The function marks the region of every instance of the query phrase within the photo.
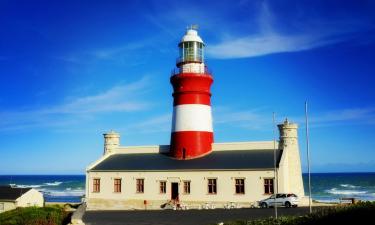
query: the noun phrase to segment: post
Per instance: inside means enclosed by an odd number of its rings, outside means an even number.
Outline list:
[[[309,137],[308,120],[307,102],[306,100],[305,103],[305,113],[306,131],[306,141],[307,155],[308,173],[308,178],[309,196],[309,212],[312,213],[312,204],[311,187],[311,180],[310,163],[310,158],[309,141]]]
[[[278,214],[276,200],[276,195],[278,191],[277,178],[277,170],[276,147],[275,126],[276,128],[275,119],[275,114],[273,111],[273,139],[274,157],[274,190],[274,202],[275,216],[276,220],[278,218]]]

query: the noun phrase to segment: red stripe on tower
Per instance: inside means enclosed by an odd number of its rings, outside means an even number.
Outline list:
[[[180,55],[177,61],[178,72],[174,71],[170,79],[174,91],[173,95],[174,99],[174,104],[170,150],[170,155],[178,159],[191,159],[200,157],[209,154],[212,150],[213,136],[212,119],[211,104],[210,100],[211,96],[210,88],[213,82],[213,78],[207,69],[204,63],[204,44],[202,40],[198,35],[197,30],[192,27],[186,33],[179,44]]]

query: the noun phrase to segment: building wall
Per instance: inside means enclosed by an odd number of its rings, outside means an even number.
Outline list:
[[[15,202],[0,201],[0,213],[7,211],[12,210],[16,208],[16,206]]]
[[[34,206],[43,207],[44,205],[44,198],[42,193],[34,189],[32,189],[30,190],[17,199],[16,200],[16,206],[19,207],[25,207]]]
[[[171,200],[171,182],[179,182],[179,198],[181,202],[186,204],[193,208],[206,203],[213,203],[217,207],[222,207],[230,202],[235,202],[242,205],[249,206],[259,200],[270,196],[264,193],[264,178],[273,178],[274,174],[273,170],[267,171],[213,171],[181,172],[89,172],[86,177],[87,181],[86,195],[89,209],[112,209],[117,208],[121,209],[132,208],[145,208],[144,200],[146,200],[149,208],[160,208],[160,205]],[[239,194],[235,193],[235,178],[245,178],[245,194]],[[208,194],[208,178],[217,178],[217,194]],[[122,178],[122,188],[121,193],[114,193],[114,178]],[[136,179],[144,178],[144,193],[136,193]],[[100,193],[93,193],[93,178],[100,178]],[[183,181],[191,181],[190,194],[183,194]],[[167,181],[166,194],[161,194],[159,190],[160,186],[160,181]]]

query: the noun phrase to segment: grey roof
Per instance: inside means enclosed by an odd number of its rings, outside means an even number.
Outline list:
[[[20,188],[12,187],[8,185],[4,186],[0,186],[0,200],[4,200],[13,201],[15,200],[21,196],[25,193],[29,191],[32,188]]]
[[[90,171],[160,171],[183,170],[255,170],[270,169],[274,167],[274,151],[268,149],[266,150],[243,150],[221,151],[214,151],[208,155],[200,158],[188,160],[177,160],[165,154],[157,153],[129,154],[115,154],[110,156],[89,170]],[[282,150],[276,150],[277,156],[277,168],[282,154]]]

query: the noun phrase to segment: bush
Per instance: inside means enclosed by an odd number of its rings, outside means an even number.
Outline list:
[[[68,223],[70,218],[70,214],[62,209],[64,208],[51,206],[49,207],[35,207],[19,208],[9,211],[0,214],[0,224],[3,225],[64,225]]]
[[[249,221],[238,221],[226,222],[225,225],[313,225],[336,224],[360,224],[368,221],[372,221],[373,215],[375,215],[375,202],[362,202],[357,204],[344,206],[328,207],[322,207],[317,210],[311,214],[308,214],[304,216],[282,216],[277,219],[273,218],[264,219]]]

